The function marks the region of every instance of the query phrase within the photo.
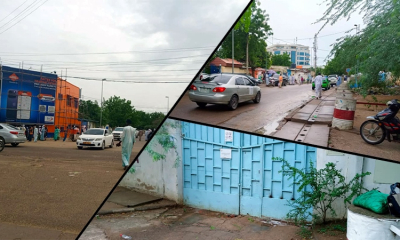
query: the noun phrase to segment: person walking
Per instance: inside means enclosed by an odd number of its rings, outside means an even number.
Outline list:
[[[117,146],[121,146],[121,142],[122,144],[122,165],[125,171],[128,167],[130,162],[130,158],[132,151],[133,146],[135,142],[135,137],[136,129],[131,126],[132,122],[129,118],[127,121],[126,119],[126,125],[123,129],[121,140],[117,145]]]
[[[315,79],[315,86],[316,98],[319,99],[321,98],[322,90],[322,83],[323,79],[321,75],[321,73],[318,73],[317,77]]]
[[[54,141],[57,141],[60,133],[60,131],[58,127],[55,128],[54,137]]]
[[[279,80],[279,88],[283,87],[282,86],[283,78],[282,73],[280,73]]]
[[[28,141],[31,142],[33,137],[33,129],[34,128],[30,127],[28,129]]]
[[[67,126],[67,127],[64,131],[64,135],[63,142],[65,142],[68,134],[69,126]]]
[[[139,141],[141,141],[141,139],[144,133],[143,134],[143,130],[140,130],[138,136],[139,134]]]
[[[42,126],[41,131],[40,140],[43,141],[45,140],[45,133],[46,131],[45,126]]]
[[[302,75],[301,78],[301,84],[300,82],[301,86],[304,82],[304,79]]]
[[[34,138],[34,142],[37,142],[38,138],[39,130],[36,126],[35,124],[34,126],[34,133],[33,134]]]

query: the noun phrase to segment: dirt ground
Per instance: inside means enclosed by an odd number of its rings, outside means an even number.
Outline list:
[[[382,158],[391,160],[396,161],[400,161],[400,143],[384,141],[383,143],[374,146],[366,143],[361,137],[359,131],[361,124],[365,121],[367,116],[373,116],[377,113],[385,108],[385,106],[369,106],[362,104],[357,104],[356,109],[353,130],[346,131],[342,131],[335,129],[331,129],[330,136],[329,147],[341,150],[367,155],[374,157]],[[390,100],[395,99],[400,99],[400,96],[390,96],[376,95],[376,100],[380,103],[385,103]],[[375,102],[372,96],[367,96],[366,100],[362,96],[358,95],[354,97],[356,97],[357,101],[362,102]]]
[[[263,219],[247,216],[234,216],[221,213],[184,207],[177,207],[144,211],[137,211],[132,213],[101,216],[94,219],[85,232],[86,233],[92,232],[93,235],[101,233],[96,239],[100,239],[114,240],[121,239],[120,234],[128,235],[137,240],[151,239],[166,240],[193,240],[191,239],[212,240],[254,240],[258,239],[281,240],[300,240],[303,238],[298,235],[299,228],[290,224],[284,222],[268,219]],[[320,233],[316,233],[313,239],[346,240],[345,233],[338,231],[325,231],[326,227]],[[85,234],[79,239],[95,239]]]
[[[25,230],[21,227],[38,227],[37,233],[40,237],[40,230],[57,230],[69,234],[70,238],[62,239],[74,239],[97,209],[124,172],[122,166],[120,148],[115,148],[102,150],[90,149],[77,150],[76,143],[48,140],[41,142],[28,142],[15,147],[7,146],[0,154],[0,174],[1,178],[0,193],[0,220],[1,236],[12,236],[16,234],[20,235]],[[131,159],[135,157],[145,143],[145,141],[135,143]],[[28,235],[18,239],[37,239],[37,236]],[[33,232],[27,230],[27,234]]]

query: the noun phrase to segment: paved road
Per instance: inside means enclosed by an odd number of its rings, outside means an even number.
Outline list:
[[[0,174],[1,178],[0,191],[0,239],[42,239],[57,236],[51,239],[74,239],[99,206],[123,173],[121,158],[121,148],[105,149],[104,151],[87,149],[77,150],[75,143],[69,142],[56,142],[50,141],[22,144],[17,147],[7,147],[0,154]],[[142,141],[134,145],[132,160],[146,142]]]
[[[292,85],[281,88],[275,87],[269,87],[261,86],[262,99],[258,105],[251,102],[242,103],[235,111],[229,110],[227,106],[215,105],[209,105],[204,109],[198,108],[196,104],[191,101],[186,93],[170,116],[172,117],[206,123],[219,126],[253,132],[263,127],[265,134],[269,134],[275,130],[279,123],[278,122],[290,111],[298,107],[315,95],[311,88],[311,84],[305,84],[303,85]],[[329,93],[334,90],[332,89],[323,93],[324,95]]]

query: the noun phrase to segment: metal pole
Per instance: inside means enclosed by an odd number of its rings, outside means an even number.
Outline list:
[[[102,119],[103,105],[103,86],[104,80],[105,80],[107,79],[102,79],[102,83],[101,94],[101,110],[100,123],[100,127],[102,127]]]
[[[234,72],[234,29],[232,29],[232,75]]]

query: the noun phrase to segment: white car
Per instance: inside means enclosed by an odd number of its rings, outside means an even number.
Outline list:
[[[332,86],[337,84],[338,79],[338,75],[330,75],[329,74],[328,79],[330,82],[331,87]]]
[[[93,128],[86,131],[86,132],[79,136],[76,142],[78,149],[82,149],[84,147],[88,147],[99,148],[103,150],[104,150],[106,146],[111,148],[114,146],[114,142],[113,135],[109,133],[107,129],[95,128]]]
[[[112,133],[114,140],[119,141],[120,141],[122,133],[123,133],[123,127],[117,127],[117,129],[116,127]]]

